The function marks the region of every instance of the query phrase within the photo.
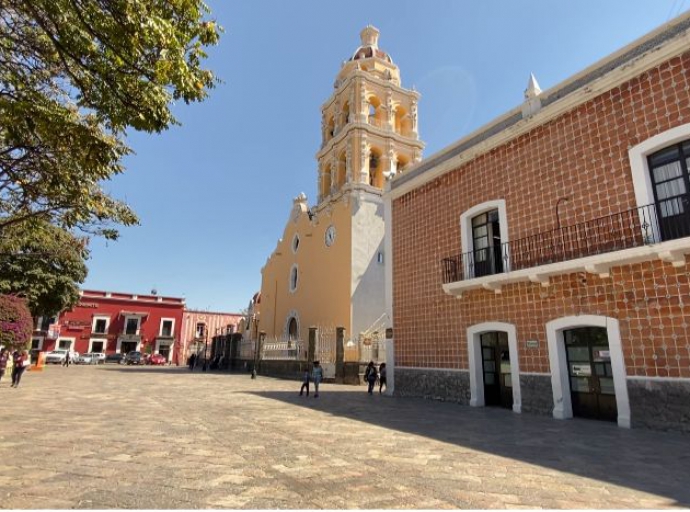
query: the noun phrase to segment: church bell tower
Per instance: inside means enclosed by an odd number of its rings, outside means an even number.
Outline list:
[[[322,144],[317,154],[318,168],[318,206],[341,197],[347,190],[358,190],[381,194],[387,178],[404,171],[408,166],[419,161],[424,144],[418,139],[417,116],[418,92],[401,87],[400,72],[389,55],[378,47],[379,31],[371,25],[361,30],[361,44],[348,60],[344,62],[334,84],[334,92],[322,106]]]

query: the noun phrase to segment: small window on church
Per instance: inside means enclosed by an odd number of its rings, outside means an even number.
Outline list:
[[[289,285],[289,289],[291,293],[295,291],[297,287],[298,283],[298,267],[295,263],[295,265],[293,265],[290,272]]]
[[[292,249],[293,253],[296,253],[299,247],[300,241],[299,235],[297,234],[295,234],[292,241]]]

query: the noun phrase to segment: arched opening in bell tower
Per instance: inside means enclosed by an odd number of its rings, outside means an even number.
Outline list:
[[[347,177],[346,175],[347,165],[347,161],[346,152],[344,151],[340,153],[337,162],[337,185],[339,190],[344,185],[345,185]]]
[[[372,125],[380,128],[384,128],[387,123],[386,117],[386,113],[382,107],[381,101],[374,95],[370,95],[368,101],[368,123]]]
[[[394,113],[395,131],[397,133],[404,136],[409,136],[411,132],[412,126],[411,119],[409,113],[405,108],[401,106],[397,106]]]
[[[348,124],[349,120],[350,112],[350,106],[348,101],[346,101],[343,106],[342,109],[340,119],[340,126],[343,127]]]
[[[409,165],[411,160],[407,157],[403,155],[397,155],[396,166],[395,168],[397,173],[404,171]]]
[[[382,160],[382,152],[376,148],[372,148],[369,157],[369,185],[381,189],[383,188],[383,175],[382,170],[383,165]]]
[[[321,183],[321,187],[320,194],[321,198],[325,198],[330,195],[331,185],[332,181],[331,180],[331,166],[327,164],[322,171]]]

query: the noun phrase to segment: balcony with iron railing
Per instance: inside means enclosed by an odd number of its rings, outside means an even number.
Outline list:
[[[546,231],[498,245],[481,248],[441,260],[443,290],[452,295],[461,295],[463,291],[475,288],[484,288],[500,292],[501,285],[524,280],[541,283],[547,287],[550,276],[578,271],[585,271],[607,277],[611,266],[659,258],[681,267],[685,262],[684,254],[690,254],[690,200],[688,196],[680,196],[660,202],[583,222]]]

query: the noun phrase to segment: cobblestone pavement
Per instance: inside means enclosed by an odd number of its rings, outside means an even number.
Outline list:
[[[107,366],[103,367],[49,367],[44,373],[26,373],[20,389],[11,389],[5,378],[0,384],[0,506],[6,508],[559,508],[662,508],[690,506],[690,436],[641,430],[626,430],[607,423],[582,420],[564,421],[501,410],[469,408],[448,403],[367,395],[363,387],[324,385],[319,399],[298,396],[299,382],[232,374],[192,374],[185,369]]]

